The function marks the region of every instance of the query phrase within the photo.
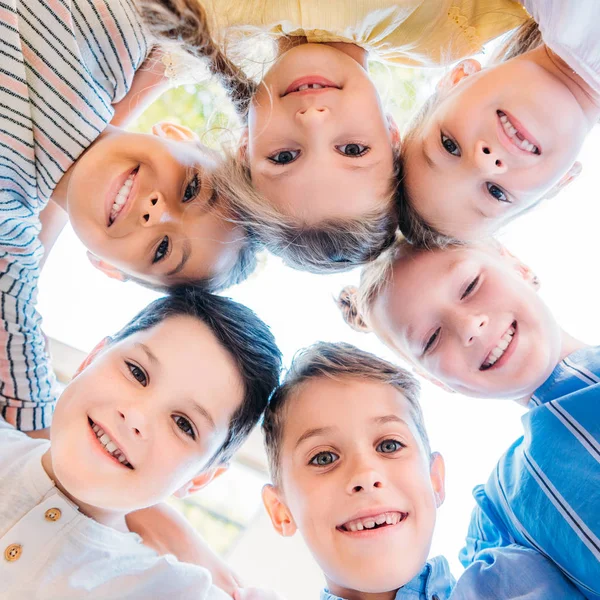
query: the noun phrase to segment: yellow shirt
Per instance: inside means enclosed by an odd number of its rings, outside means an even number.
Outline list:
[[[479,52],[485,43],[521,24],[529,16],[524,8],[515,0],[200,0],[210,18],[212,35],[223,44],[231,30],[247,31],[249,37],[257,29],[276,35],[306,36],[309,42],[346,42],[359,45],[387,61],[411,66],[435,66],[447,64]]]

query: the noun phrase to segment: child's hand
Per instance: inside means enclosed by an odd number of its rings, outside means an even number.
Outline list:
[[[271,590],[266,590],[258,588],[249,587],[245,588],[239,588],[234,591],[233,596],[233,600],[283,600],[283,598]]]
[[[230,595],[242,584],[224,561],[217,555],[211,549],[184,517],[173,508],[163,503],[155,506],[128,514],[126,518],[128,528],[141,536],[144,544],[162,555],[167,554],[173,554],[178,560],[198,565],[210,571],[214,585],[220,588]]]

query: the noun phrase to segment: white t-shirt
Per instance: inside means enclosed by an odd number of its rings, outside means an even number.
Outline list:
[[[73,503],[59,491],[43,469],[40,459],[51,444],[45,440],[34,440],[0,419],[0,600],[78,600],[84,599],[107,600],[152,600],[157,599],[180,600],[230,600],[229,596],[211,584],[211,575],[206,569],[178,561],[172,556],[161,556],[141,543],[141,538],[135,533],[122,533],[100,524],[82,514]]]
[[[568,64],[595,92],[600,94],[600,0],[523,0],[523,5],[538,24],[545,44]]]

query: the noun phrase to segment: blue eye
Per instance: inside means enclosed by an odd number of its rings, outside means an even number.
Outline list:
[[[510,201],[503,190],[496,185],[487,181],[486,186],[489,193],[493,198],[501,202],[510,203]]]
[[[168,253],[169,247],[169,240],[168,236],[165,236],[160,243],[155,252],[152,262],[154,264],[164,259]]]
[[[130,362],[124,361],[132,375],[142,386],[146,387],[148,382],[147,377],[144,371],[138,366]]]
[[[365,155],[370,149],[370,147],[357,143],[350,143],[334,147],[337,151],[346,156],[353,157],[359,157]]]
[[[392,439],[382,441],[376,448],[376,451],[382,453],[387,454],[391,454],[396,452],[405,447],[402,443],[396,440]]]
[[[178,428],[186,435],[190,437],[194,440],[196,439],[196,435],[194,431],[193,427],[190,421],[185,417],[181,415],[173,415],[173,419]]]
[[[339,459],[338,455],[330,451],[324,451],[317,454],[310,460],[310,464],[317,466],[329,466],[335,462]]]
[[[183,203],[187,203],[197,197],[200,192],[201,188],[201,182],[198,174],[195,174],[191,181],[188,184],[184,193],[183,199]]]
[[[289,164],[293,162],[297,159],[300,154],[300,150],[283,150],[279,151],[272,155],[267,157],[270,161],[278,165],[284,165]]]
[[[458,146],[452,139],[445,135],[446,134],[441,133],[441,141],[442,145],[447,152],[455,156],[461,156],[460,148]]]

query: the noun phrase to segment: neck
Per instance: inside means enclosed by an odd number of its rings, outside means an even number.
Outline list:
[[[93,506],[85,503],[79,500],[75,497],[64,487],[55,474],[52,463],[51,448],[42,457],[42,465],[46,473],[53,481],[58,489],[70,500],[77,505],[79,511],[94,520],[104,525],[125,533],[129,532],[125,519],[125,514],[117,511],[111,511]]]
[[[590,346],[578,340],[565,331],[561,329],[561,347],[557,362],[557,364],[574,352],[580,349]],[[516,402],[524,406],[527,406],[535,390],[529,394]]]
[[[368,54],[366,50],[355,44],[340,42],[327,42],[323,44],[332,47],[342,52],[360,64],[366,71],[368,67]],[[277,56],[278,58],[294,47],[309,43],[306,37],[302,36],[283,36],[278,39],[277,46]]]
[[[566,86],[579,104],[589,124],[590,129],[597,123],[600,118],[600,97],[570,66],[551,50],[547,46],[543,45],[534,50],[523,55],[524,59],[533,61],[559,80],[562,84]]]

